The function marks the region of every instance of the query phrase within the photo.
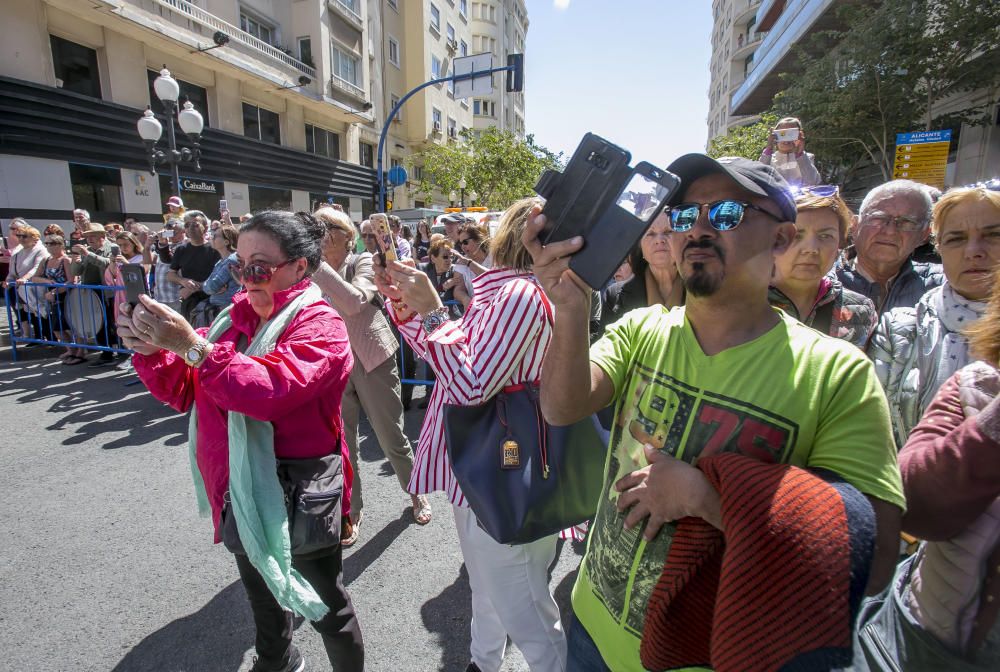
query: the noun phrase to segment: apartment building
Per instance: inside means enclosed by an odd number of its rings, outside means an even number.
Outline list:
[[[837,10],[846,0],[765,0],[756,3],[756,29],[761,36],[746,76],[739,84],[731,84],[729,115],[745,117],[758,114],[771,106],[774,95],[782,88],[781,74],[793,71],[796,66],[794,48],[810,35],[837,25]],[[948,186],[967,184],[997,176],[1000,172],[1000,108],[993,113],[993,123],[981,126],[962,125],[956,149],[949,158],[945,182]],[[984,91],[975,91],[957,98],[949,103],[957,108],[984,96]],[[896,129],[901,132],[919,129]]]
[[[0,30],[0,98],[7,110],[0,120],[0,219],[18,215],[40,222],[68,221],[73,207],[87,207],[96,221],[120,220],[126,213],[143,221],[159,221],[163,203],[173,188],[165,165],[154,178],[135,123],[148,105],[165,120],[151,84],[165,65],[181,85],[181,102],[190,101],[206,120],[201,140],[201,173],[182,163],[181,195],[188,204],[214,214],[222,197],[236,214],[271,206],[306,209],[318,202],[337,201],[358,218],[372,208],[375,176],[361,129],[375,124],[366,4],[361,0],[87,0],[6,0]],[[190,141],[178,130],[178,145],[190,147]]]
[[[529,22],[524,0],[482,0],[468,3],[471,11],[472,45],[474,53],[493,53],[495,66],[505,64],[508,54],[524,53]],[[521,138],[525,135],[525,105],[523,92],[505,92],[503,74],[494,75],[494,89],[492,95],[473,99],[474,128],[480,130],[491,127],[512,131]]]
[[[766,33],[758,32],[756,24],[756,14],[762,0],[714,0],[712,9],[713,13],[712,52],[710,67],[708,130],[708,142],[718,136],[724,135],[732,128],[754,122],[759,117],[755,114],[734,115],[731,111],[731,97],[754,67],[755,54]]]
[[[385,109],[382,119],[408,91],[425,82],[445,77],[451,72],[454,59],[472,54],[468,1],[464,0],[381,0],[383,73],[380,105]],[[428,87],[417,93],[403,104],[399,115],[392,121],[386,144],[385,168],[402,164],[406,156],[421,149],[429,143],[457,142],[460,132],[473,126],[470,100],[455,98],[455,85],[450,82]],[[408,185],[398,185],[389,192],[394,208],[444,207],[448,204],[445,195],[436,194],[431,203],[415,198],[415,183],[421,179],[421,167],[411,168]]]

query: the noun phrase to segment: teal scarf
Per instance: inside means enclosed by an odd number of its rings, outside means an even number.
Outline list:
[[[231,411],[228,415],[230,513],[235,516],[240,539],[250,561],[262,576],[278,603],[312,621],[321,620],[328,612],[328,608],[309,583],[292,567],[287,514],[284,494],[276,474],[273,429],[272,423],[259,421]],[[321,300],[321,291],[312,284],[263,325],[244,352],[249,356],[261,356],[271,352],[289,324],[303,307]],[[200,515],[207,517],[210,511],[204,482],[196,462],[197,430],[197,412],[192,406],[189,424],[189,455]],[[214,342],[231,327],[230,306],[215,319],[207,335],[209,341]]]

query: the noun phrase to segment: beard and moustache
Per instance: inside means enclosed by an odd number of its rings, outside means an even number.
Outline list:
[[[710,240],[700,240],[689,243],[684,249],[684,254],[691,249],[709,249],[715,252],[723,266],[723,270],[719,273],[714,275],[707,271],[704,262],[692,262],[692,273],[687,277],[680,275],[681,281],[686,291],[695,297],[707,297],[718,291],[725,277],[724,265],[725,257],[723,250]]]

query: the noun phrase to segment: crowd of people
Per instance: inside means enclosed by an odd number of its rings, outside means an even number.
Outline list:
[[[364,669],[362,628],[342,578],[342,549],[358,541],[363,520],[362,482],[357,470],[359,412],[364,411],[419,526],[431,522],[430,493],[443,492],[454,513],[458,545],[470,578],[472,612],[469,672],[498,672],[510,638],[534,671],[684,669],[996,670],[1000,665],[1000,289],[1000,193],[980,186],[937,191],[909,180],[893,180],[867,191],[855,215],[836,185],[822,185],[798,119],[784,119],[758,161],[687,154],[668,166],[682,185],[605,288],[589,288],[567,266],[583,239],[542,244],[541,200],[526,198],[508,207],[494,232],[462,213],[444,214],[440,234],[424,222],[412,232],[391,214],[374,213],[357,225],[336,206],[307,213],[261,210],[237,225],[184,211],[154,235],[132,222],[113,235],[80,211],[68,254],[62,235],[16,222],[8,281],[15,293],[23,337],[34,330],[27,281],[61,285],[44,292],[43,301],[58,306],[67,283],[118,285],[121,263],[143,263],[154,278],[152,294],[133,306],[117,295],[104,299],[137,374],[155,397],[190,416],[192,469],[201,508],[214,522],[215,538],[232,551],[257,624],[255,671],[300,671],[305,663],[292,641],[292,611],[306,616],[321,634],[333,669]],[[606,453],[578,455],[606,465],[572,599],[572,621],[564,624],[548,582],[558,534],[517,545],[500,544],[482,528],[451,467],[445,422],[448,407],[482,405],[503,391],[535,385],[546,422],[565,427],[597,414],[610,432]],[[416,446],[402,431],[418,363],[426,366],[426,412]],[[386,261],[375,234],[387,223],[398,261]],[[68,327],[50,307],[45,328],[64,341]],[[915,250],[931,241],[940,261],[915,261]],[[482,446],[484,465],[500,468],[495,446]],[[61,358],[70,365],[84,356],[72,347]]]

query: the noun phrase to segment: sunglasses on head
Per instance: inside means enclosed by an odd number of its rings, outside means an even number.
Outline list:
[[[289,259],[276,265],[264,264],[257,262],[246,264],[239,262],[232,262],[230,265],[230,273],[237,281],[243,284],[266,284],[271,280],[275,272],[281,268],[295,261],[295,259]]]
[[[792,192],[795,197],[808,195],[822,197],[835,197],[839,195],[839,185],[813,185],[811,186],[803,186],[793,187]]]
[[[784,220],[760,207],[748,202],[727,199],[705,204],[697,203],[682,203],[671,208],[670,215],[671,229],[675,232],[685,232],[691,230],[696,224],[703,207],[708,207],[708,217],[710,225],[717,231],[731,231],[741,224],[748,209],[764,213],[779,222]]]

